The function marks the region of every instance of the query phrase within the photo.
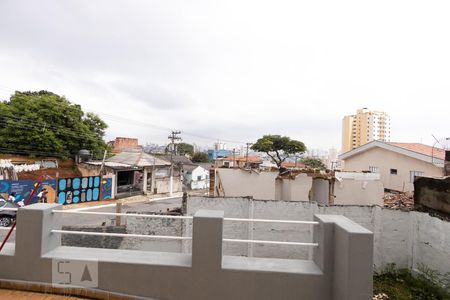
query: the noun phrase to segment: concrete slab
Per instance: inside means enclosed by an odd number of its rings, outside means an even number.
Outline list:
[[[225,269],[232,270],[266,272],[294,273],[298,274],[321,275],[323,274],[319,268],[313,261],[303,260],[282,259],[264,258],[253,258],[230,256],[223,256],[222,268]]]

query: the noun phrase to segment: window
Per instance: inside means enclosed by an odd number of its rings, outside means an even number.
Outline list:
[[[202,180],[202,176],[197,176],[197,181],[201,181]]]
[[[369,166],[369,171],[372,173],[379,173],[379,168],[375,166]]]
[[[390,169],[390,174],[393,175],[397,175],[397,169]]]
[[[418,177],[422,177],[424,174],[424,172],[420,171],[410,171],[410,182],[413,183],[417,176]]]

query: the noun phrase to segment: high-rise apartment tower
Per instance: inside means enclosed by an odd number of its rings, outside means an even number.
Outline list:
[[[374,140],[378,140],[388,142],[390,141],[390,117],[385,112],[375,111],[371,111],[366,108],[359,109],[355,115],[348,115],[343,118],[342,127],[342,152],[346,152],[363,145]]]

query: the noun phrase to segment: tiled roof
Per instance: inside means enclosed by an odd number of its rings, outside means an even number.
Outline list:
[[[192,171],[198,167],[200,166],[198,165],[192,164],[186,165],[188,164],[184,165],[183,166],[183,170],[187,172],[191,172]]]
[[[155,165],[156,166],[167,166],[171,163],[161,159],[137,149],[132,151],[123,152],[112,157],[106,160],[108,162],[120,163],[125,165],[141,167],[151,166]]]
[[[105,166],[113,168],[125,168],[130,167],[128,166],[130,165],[121,163],[105,161]],[[91,165],[101,166],[104,163],[101,161],[89,161],[84,163]]]
[[[192,161],[190,160],[186,156],[180,155],[173,155],[173,157],[172,158],[174,163],[187,164],[192,164]],[[167,155],[160,155],[159,157],[164,160],[168,162],[172,161],[171,160],[171,155],[169,154]]]
[[[445,156],[445,151],[437,148],[419,143],[405,143],[383,142],[375,140],[361,146],[339,155],[339,159],[345,160],[349,158],[364,152],[373,148],[378,147],[386,150],[391,151],[414,158],[429,163],[431,163],[436,166],[440,166],[444,164]]]
[[[427,145],[418,143],[393,143],[392,141],[391,145],[399,147],[408,150],[416,152],[421,154],[426,155],[431,157],[432,156],[436,158],[444,160],[445,156],[445,151],[441,149],[437,148],[434,148],[434,151],[432,146]]]

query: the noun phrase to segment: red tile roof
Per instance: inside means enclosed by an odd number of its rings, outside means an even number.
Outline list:
[[[428,145],[417,143],[389,143],[389,144],[408,150],[416,152],[422,154],[430,156],[434,156],[436,158],[444,160],[445,158],[445,151],[441,149],[435,148],[433,151],[433,147]]]

